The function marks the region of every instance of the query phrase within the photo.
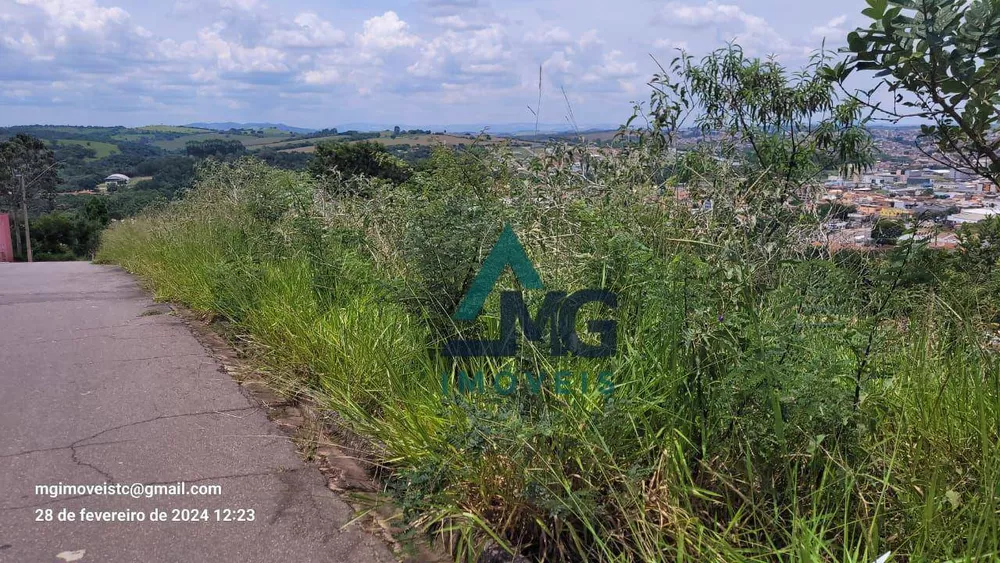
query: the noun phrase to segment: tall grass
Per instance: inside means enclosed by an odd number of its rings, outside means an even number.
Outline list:
[[[889,550],[896,560],[990,560],[1000,556],[998,421],[1000,410],[996,357],[986,344],[988,296],[967,281],[972,267],[942,258],[932,284],[912,279],[928,250],[915,246],[888,254],[830,255],[810,244],[758,248],[751,230],[733,224],[718,193],[714,213],[705,213],[640,179],[649,163],[641,153],[626,154],[582,182],[565,173],[565,161],[523,170],[502,149],[493,153],[437,154],[429,167],[401,187],[365,178],[316,180],[249,161],[203,167],[197,189],[164,212],[118,223],[105,234],[98,258],[143,276],[158,296],[230,319],[263,364],[290,391],[312,395],[373,444],[391,491],[413,526],[445,541],[458,560],[474,560],[487,542],[541,560],[652,561],[872,561]],[[606,288],[618,293],[619,352],[604,360],[549,357],[545,344],[524,343],[517,358],[456,362],[439,354],[443,340],[454,335],[497,334],[497,295],[474,326],[458,326],[449,316],[505,222],[512,224],[550,289]],[[497,373],[613,372],[615,391],[608,397],[595,385],[584,391],[577,375],[568,393],[557,393],[550,379],[538,393],[522,375],[511,395],[442,393],[442,381],[482,370],[487,387]],[[544,292],[525,292],[533,312]],[[367,190],[344,189],[344,182],[370,182]],[[513,278],[503,277],[501,287],[517,288]]]

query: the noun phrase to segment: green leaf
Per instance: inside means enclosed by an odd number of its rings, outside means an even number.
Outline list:
[[[961,494],[954,490],[949,490],[944,494],[947,500],[953,509],[957,510],[961,505]]]
[[[867,8],[862,10],[862,14],[874,20],[881,20],[884,14],[880,12],[874,8]]]
[[[888,0],[866,0],[867,4],[880,15],[873,19],[880,19],[885,12],[888,6]]]
[[[949,79],[941,82],[941,91],[947,94],[965,94],[969,91],[966,85],[959,81],[954,79]]]
[[[865,42],[860,36],[858,32],[853,31],[848,34],[847,38],[848,46],[850,50],[856,52],[862,52],[865,48]]]

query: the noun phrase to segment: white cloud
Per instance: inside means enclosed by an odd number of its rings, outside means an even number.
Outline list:
[[[205,14],[211,14],[214,18],[237,15],[246,16],[265,10],[268,6],[261,0],[176,0],[171,8],[174,15],[187,18],[197,18]]]
[[[493,63],[464,64],[460,68],[463,73],[477,75],[492,75],[501,74],[507,70],[504,65]]]
[[[811,48],[793,44],[776,31],[764,18],[747,12],[735,4],[723,4],[713,0],[703,4],[686,4],[678,2],[671,2],[667,4],[657,18],[660,23],[695,30],[712,26],[733,34],[725,39],[731,40],[741,45],[751,55],[767,54],[801,56],[809,54]]]
[[[484,27],[482,26],[468,21],[461,16],[456,14],[438,17],[433,18],[433,22],[437,25],[447,29],[458,30],[464,30],[474,28]]]
[[[363,23],[363,32],[359,37],[360,43],[364,46],[384,50],[391,50],[399,47],[414,46],[420,41],[418,37],[407,32],[409,25],[398,17],[394,11],[387,11],[383,15],[370,18]]]
[[[24,29],[19,37],[12,35],[3,37],[2,42],[3,46],[11,50],[15,51],[32,58],[43,57],[44,55],[39,50],[40,45],[33,35]]]
[[[621,79],[617,81],[622,91],[628,94],[635,94],[639,89],[639,88],[635,81]]]
[[[548,28],[543,31],[538,31],[531,33],[525,35],[525,41],[529,43],[545,44],[550,45],[567,45],[573,43],[573,38],[570,32],[558,26]]]
[[[219,0],[220,6],[224,8],[246,11],[252,11],[262,6],[262,3],[258,0]]]
[[[422,6],[427,8],[433,13],[441,15],[445,15],[459,12],[472,10],[480,7],[482,3],[481,0],[418,0]]]
[[[98,6],[94,0],[15,0],[17,4],[39,8],[47,15],[50,23],[61,39],[65,40],[63,33],[72,30],[79,30],[87,33],[104,34],[111,28],[125,24],[130,18],[129,13],[118,7],[105,8]]]
[[[550,56],[542,65],[544,71],[559,73],[568,73],[573,67],[572,62],[567,59],[567,53],[564,51],[557,51]]]
[[[218,74],[215,70],[204,68],[200,68],[190,74],[190,78],[195,82],[206,84],[207,83],[213,83],[218,80]]]
[[[653,44],[654,48],[674,50],[676,49],[687,50],[689,49],[688,43],[685,41],[661,38],[654,40]]]
[[[664,7],[662,15],[664,20],[674,25],[689,27],[697,27],[739,20],[747,15],[742,9],[735,5],[729,4],[721,4],[713,0],[704,4],[693,5],[671,2]]]
[[[814,27],[811,32],[812,35],[816,37],[834,37],[839,39],[845,37],[847,34],[847,30],[844,25],[847,21],[847,15],[841,15],[834,18],[822,25]]]
[[[637,63],[624,61],[622,52],[618,50],[612,50],[604,55],[602,63],[591,68],[583,78],[584,82],[593,82],[608,79],[622,79],[635,77],[638,73],[638,68]]]
[[[341,81],[341,75],[336,69],[328,68],[329,69],[307,71],[303,75],[303,79],[305,83],[313,85],[328,85],[337,83]]]
[[[656,69],[646,53],[661,54],[680,47],[699,52],[735,39],[752,57],[773,53],[797,58],[808,51],[800,45],[843,34],[852,18],[838,17],[832,4],[815,20],[776,6],[732,0],[663,0],[648,24],[625,15],[647,10],[646,0],[621,0],[610,13],[579,9],[574,13],[555,0],[505,6],[481,0],[417,0],[393,11],[375,10],[370,3],[355,3],[350,10],[308,0],[168,0],[167,5],[131,0],[0,0],[0,84],[31,95],[17,98],[17,108],[32,108],[33,114],[0,110],[0,119],[77,120],[83,107],[94,123],[153,119],[268,119],[303,123],[322,113],[330,123],[395,115],[425,124],[454,113],[447,101],[469,103],[461,120],[522,119],[525,105],[537,103],[538,65],[543,66],[543,108],[562,106],[564,86],[580,122],[610,123],[629,112],[629,101],[645,89],[644,75]],[[57,91],[55,83],[69,86]]]
[[[499,64],[510,58],[510,51],[505,32],[501,26],[495,24],[482,29],[460,32],[449,30],[436,37],[425,44],[417,61],[410,65],[407,70],[410,74],[420,77],[442,76],[447,68],[456,67],[460,70],[470,68],[486,68],[482,65],[490,64],[491,74],[499,73],[500,68]]]
[[[576,44],[582,49],[586,48],[593,45],[600,45],[604,44],[604,41],[598,38],[598,33],[596,29],[591,29],[581,35]]]
[[[283,47],[320,48],[340,46],[346,44],[346,34],[313,12],[303,12],[296,16],[292,25],[276,29],[271,32],[268,42],[272,45]]]
[[[133,22],[129,13],[118,7],[102,7],[93,0],[16,0],[8,5],[10,9],[0,21],[0,57],[5,59],[0,74],[6,74],[17,68],[23,68],[36,78],[46,73],[51,78],[77,72],[113,74],[116,66],[159,60],[161,56],[149,30]],[[41,64],[31,66],[28,61]]]
[[[259,72],[267,73],[286,72],[290,69],[285,62],[285,55],[283,51],[272,47],[262,46],[249,47],[237,42],[228,41],[222,37],[221,32],[225,27],[220,23],[212,27],[199,30],[197,43],[185,43],[184,48],[190,56],[198,57],[200,53],[205,52],[214,59],[219,69],[226,72],[236,72],[240,73]]]

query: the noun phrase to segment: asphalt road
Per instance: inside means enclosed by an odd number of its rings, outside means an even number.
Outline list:
[[[151,315],[153,303],[129,275],[115,268],[79,263],[0,264],[0,561],[19,562],[223,562],[318,561],[349,562],[394,561],[388,549],[376,538],[347,523],[353,516],[351,509],[328,489],[321,473],[299,460],[290,441],[239,389],[177,318],[166,314]],[[191,485],[220,485],[220,496],[158,496],[151,498],[111,495],[75,495],[52,497],[36,490],[37,485],[169,484],[183,481]],[[138,522],[79,521],[102,512],[118,512],[118,518],[147,518]],[[151,514],[165,514],[167,522],[150,522]]]

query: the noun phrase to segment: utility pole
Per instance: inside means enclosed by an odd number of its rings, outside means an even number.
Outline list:
[[[29,263],[33,262],[32,247],[30,237],[30,230],[28,218],[27,200],[26,195],[25,179],[23,174],[19,174],[22,194],[22,207],[24,219],[24,225],[27,253],[27,258]]]
[[[32,248],[30,238],[30,230],[28,218],[26,187],[24,172],[17,174],[20,181],[22,196],[22,207],[24,219],[24,228],[26,240],[26,244],[28,263],[33,262]],[[52,163],[30,181],[27,185],[33,184],[43,176],[47,172],[65,161],[57,161]]]

